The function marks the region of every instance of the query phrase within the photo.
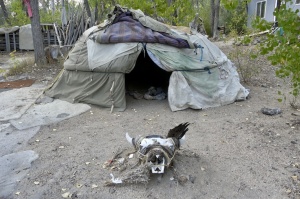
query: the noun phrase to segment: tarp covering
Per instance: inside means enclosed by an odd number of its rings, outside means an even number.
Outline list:
[[[4,27],[0,28],[0,34],[4,34],[14,32],[18,30],[19,30],[19,26],[13,26],[15,27],[10,27],[8,28]]]
[[[125,92],[125,79],[124,74],[120,73],[102,73],[90,72],[74,71],[64,70],[62,74],[61,73],[58,80],[52,87],[52,88],[46,91],[47,95],[52,97],[61,99],[72,103],[81,102],[98,105],[102,107],[111,108],[113,104],[115,109],[120,111],[124,111],[126,107]]]
[[[34,50],[33,41],[31,26],[31,24],[26,24],[28,25],[21,26],[19,30],[19,48],[22,50]]]
[[[90,70],[98,72],[116,72],[129,73],[134,67],[137,59],[143,47],[142,44],[132,43],[105,44],[100,45],[92,40],[87,40],[88,53],[88,65]],[[98,58],[101,57],[101,59]]]
[[[190,36],[192,42],[203,48],[197,50],[197,51],[189,49],[180,49],[169,46],[157,44],[147,44],[147,50],[149,55],[158,66],[167,71],[174,71],[171,76],[168,91],[168,98],[170,107],[174,111],[189,108],[199,109],[219,106],[231,103],[237,100],[245,100],[249,92],[240,84],[238,74],[235,67],[221,50],[207,39],[206,37],[200,34]]]
[[[168,91],[168,99],[171,110],[174,111],[182,110],[187,108],[200,109],[219,106],[231,103],[237,100],[245,100],[249,93],[240,83],[238,74],[235,67],[222,51],[204,36],[200,34],[196,34],[190,35],[167,27],[153,19],[150,20],[140,11],[129,10],[121,7],[116,7],[111,18],[104,26],[93,27],[86,31],[83,35],[77,42],[64,64],[64,70],[52,87],[45,92],[48,96],[63,99],[73,102],[84,102],[99,105],[103,107],[109,107],[118,108],[118,110],[125,110],[126,106],[125,95],[125,74],[131,72],[135,66],[137,58],[142,51],[147,52],[149,56],[157,66],[166,71],[172,72],[170,79]],[[159,43],[137,42],[128,42],[108,44],[102,44],[95,41],[95,38],[100,37],[105,31],[109,32],[114,22],[123,23],[122,26],[126,27],[126,21],[118,21],[118,17],[124,12],[131,12],[131,20],[143,24],[149,22],[146,27],[153,27],[150,31],[162,30],[172,38],[178,38],[183,39],[196,48],[179,48],[169,45]],[[124,32],[120,32],[120,36],[124,36]],[[128,33],[132,31],[129,27]]]

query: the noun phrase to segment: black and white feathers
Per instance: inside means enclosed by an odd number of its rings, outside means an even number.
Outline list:
[[[188,127],[190,123],[186,122],[187,123],[182,123],[172,129],[170,129],[168,133],[167,138],[171,138],[171,137],[179,139],[183,138],[183,137],[185,134],[189,129],[186,127]]]
[[[179,150],[181,145],[185,139],[185,135],[188,130],[189,122],[179,124],[179,125],[172,129],[170,129],[166,137],[158,135],[139,136],[135,138],[131,138],[126,132],[126,140],[134,146],[138,153],[142,164],[149,163],[151,166],[152,173],[164,173],[165,166],[169,166],[177,150]]]
[[[190,123],[186,122],[187,123],[182,123],[172,129],[170,129],[167,135],[167,138],[171,138],[174,141],[175,145],[175,146],[178,150],[182,144],[183,144],[186,132],[189,130],[188,127]]]

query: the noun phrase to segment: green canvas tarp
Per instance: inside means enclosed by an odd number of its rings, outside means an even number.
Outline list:
[[[95,38],[104,32],[117,17],[113,15],[103,26],[96,26],[88,29],[76,43],[74,47],[70,52],[64,64],[64,69],[51,87],[44,93],[51,97],[58,98],[72,102],[80,102],[89,103],[121,111],[126,110],[125,85],[125,74],[130,73],[134,69],[136,61],[140,53],[147,53],[152,60],[157,66],[166,71],[172,72],[169,83],[168,92],[168,99],[171,110],[174,111],[182,110],[187,108],[200,109],[225,105],[233,102],[237,100],[245,100],[249,93],[240,83],[238,74],[235,67],[222,51],[204,36],[200,34],[187,34],[171,28],[146,16],[140,11],[133,10],[117,7],[118,12],[114,13],[116,15],[124,11],[138,21],[144,26],[153,30],[159,30],[176,38],[185,40],[189,47],[187,48],[181,48],[159,43],[131,42],[104,44],[98,42]]]

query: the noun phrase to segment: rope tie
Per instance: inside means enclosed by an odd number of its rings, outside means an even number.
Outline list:
[[[196,44],[196,48],[195,51],[194,51],[197,56],[197,49],[200,49],[200,54],[201,52],[200,57],[200,63],[203,59],[203,51],[204,47],[202,46],[200,45],[202,44],[198,44],[197,46]]]
[[[208,71],[208,74],[211,74],[210,68],[208,67],[204,67],[204,71]]]
[[[112,86],[110,90],[110,94],[111,102],[112,104],[110,113],[112,113],[114,108],[114,95],[113,97],[114,91],[114,87],[115,81],[113,81]]]

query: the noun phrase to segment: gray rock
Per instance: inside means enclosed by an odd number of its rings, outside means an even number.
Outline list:
[[[282,112],[280,108],[272,108],[274,109],[268,108],[262,108],[261,111],[263,114],[268,115],[275,115],[283,113]]]

